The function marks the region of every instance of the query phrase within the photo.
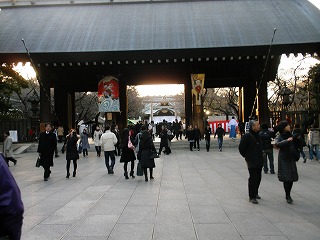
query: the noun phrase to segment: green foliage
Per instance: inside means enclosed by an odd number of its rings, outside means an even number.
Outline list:
[[[309,82],[310,106],[311,110],[315,110],[320,111],[320,64],[317,64],[310,68],[310,69],[308,73],[309,77]]]
[[[22,88],[23,89],[29,87],[28,81],[27,81],[20,75],[15,71],[13,70],[11,65],[4,65],[0,66],[0,114],[3,115],[8,115],[10,112],[12,106],[10,102],[10,96],[14,93],[20,93]]]

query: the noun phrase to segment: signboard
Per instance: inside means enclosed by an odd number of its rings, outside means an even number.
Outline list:
[[[120,112],[119,91],[119,84],[118,79],[115,78],[111,76],[109,76],[104,78],[99,82],[98,87],[98,98],[99,112]]]

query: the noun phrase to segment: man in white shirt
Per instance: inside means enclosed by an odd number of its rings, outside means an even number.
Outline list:
[[[108,124],[105,128],[105,133],[103,133],[100,139],[100,142],[103,147],[104,151],[105,159],[105,163],[108,170],[108,174],[114,174],[113,167],[114,169],[115,161],[115,146],[118,140],[117,139],[116,135],[110,131],[110,127]],[[109,163],[109,156],[111,160],[111,166]]]

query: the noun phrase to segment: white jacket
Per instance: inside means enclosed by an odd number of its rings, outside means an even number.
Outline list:
[[[98,130],[95,130],[93,136],[95,146],[101,146],[100,139],[103,133],[101,130],[97,131]]]
[[[103,133],[100,139],[100,142],[103,147],[104,151],[113,151],[115,150],[115,146],[118,140],[117,139],[116,135],[109,130],[108,130],[104,133]]]

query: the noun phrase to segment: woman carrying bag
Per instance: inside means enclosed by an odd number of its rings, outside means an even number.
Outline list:
[[[77,165],[77,160],[79,159],[79,155],[77,147],[77,143],[78,139],[79,139],[77,135],[76,130],[72,129],[71,129],[66,139],[66,158],[67,162],[66,167],[67,173],[66,178],[69,178],[70,174],[70,167],[71,159],[73,162],[73,168],[74,166],[73,177],[77,176],[76,175]]]
[[[131,162],[131,167],[130,176],[133,178],[135,178],[134,173],[134,162],[136,159],[135,155],[133,146],[134,138],[129,134],[129,130],[130,129],[127,128],[123,129],[121,142],[122,146],[122,149],[120,161],[124,163],[124,173],[125,179],[129,179],[127,168],[128,163]],[[131,144],[129,144],[129,140],[130,139]],[[129,146],[129,145],[130,145],[130,149]]]
[[[275,147],[279,149],[278,160],[278,177],[279,181],[283,182],[284,187],[286,195],[286,200],[290,205],[293,201],[290,194],[294,182],[298,181],[298,174],[297,170],[296,161],[298,161],[300,156],[300,152],[298,150],[299,139],[293,137],[290,131],[290,126],[287,121],[283,121],[276,127],[280,134],[275,140]]]

